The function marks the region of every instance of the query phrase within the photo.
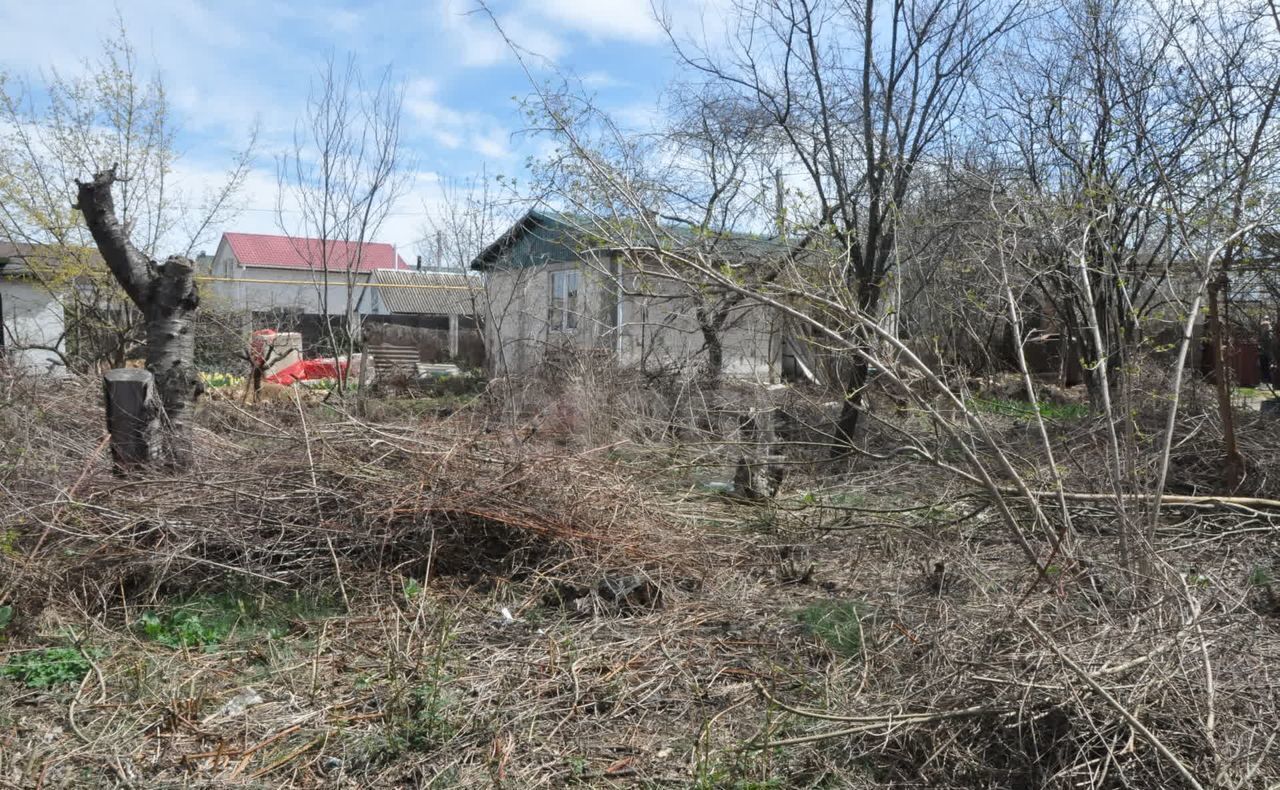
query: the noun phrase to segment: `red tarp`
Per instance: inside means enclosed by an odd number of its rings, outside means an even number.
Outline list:
[[[332,359],[311,359],[297,362],[266,378],[267,381],[283,385],[290,385],[298,381],[322,379],[336,379],[340,376],[345,378],[348,366],[347,362],[336,362]]]

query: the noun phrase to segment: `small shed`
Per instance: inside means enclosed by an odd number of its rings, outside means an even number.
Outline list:
[[[410,368],[416,362],[436,363],[457,360],[475,366],[483,363],[483,353],[475,300],[484,292],[480,278],[463,273],[414,270],[379,270],[372,273],[365,302],[370,306],[370,314],[366,317],[364,332],[379,368],[389,365]]]

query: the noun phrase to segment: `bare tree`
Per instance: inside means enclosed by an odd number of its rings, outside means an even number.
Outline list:
[[[292,151],[280,160],[278,168],[279,196],[277,216],[281,229],[291,237],[310,269],[333,352],[351,354],[357,349],[361,321],[358,306],[360,278],[368,243],[373,241],[392,208],[409,185],[400,136],[403,90],[387,67],[371,87],[363,82],[353,54],[341,62],[331,53],[312,84],[304,116],[295,131]],[[330,317],[339,306],[345,325],[341,335],[334,330]],[[331,305],[333,285],[340,289],[342,305]],[[296,205],[298,221],[287,219]],[[346,385],[340,376],[339,390]]]
[[[878,316],[887,276],[895,269],[900,214],[919,164],[941,149],[969,106],[969,91],[987,54],[1019,18],[1017,5],[956,0],[919,0],[886,4],[827,3],[822,0],[743,0],[734,4],[736,17],[726,56],[679,47],[686,63],[701,72],[730,101],[735,101],[766,122],[780,155],[795,167],[810,205],[806,222],[822,235],[840,275],[841,296],[863,316]],[[844,407],[835,430],[838,443],[847,448],[855,437],[868,380],[869,354],[876,340],[858,325],[850,327],[853,355],[843,382]]]

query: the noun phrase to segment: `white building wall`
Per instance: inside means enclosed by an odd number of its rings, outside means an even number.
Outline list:
[[[22,348],[31,345],[49,346],[65,352],[64,336],[65,326],[63,307],[50,293],[37,283],[22,280],[6,279],[0,281],[0,319],[3,325],[5,354],[11,364],[21,370],[29,372],[66,372],[61,359],[53,350]]]
[[[306,313],[326,313],[343,316],[347,311],[348,273],[344,271],[329,272],[326,280],[325,272],[317,270],[254,266],[242,266],[237,262],[228,245],[223,242],[214,258],[212,269],[214,278],[207,289],[211,303],[222,309],[251,312],[263,312],[281,309],[295,310]],[[367,301],[372,290],[364,287],[370,278],[366,272],[353,275],[352,304],[358,314],[367,314],[372,310]]]

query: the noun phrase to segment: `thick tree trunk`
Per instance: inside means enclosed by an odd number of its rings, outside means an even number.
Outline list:
[[[861,355],[852,360],[852,366],[845,383],[846,389],[841,411],[836,427],[836,444],[833,448],[833,456],[840,457],[848,454],[853,446],[863,406],[865,389],[869,376],[869,365]]]
[[[105,409],[113,464],[117,472],[124,472],[131,468],[151,464],[160,448],[160,416],[162,409],[155,391],[153,375],[149,371],[129,368],[120,368],[107,371],[104,376]]]
[[[147,368],[155,377],[157,391],[164,406],[164,416],[167,422],[169,462],[179,468],[188,467],[191,461],[190,411],[202,387],[198,372],[193,365],[194,351],[194,333],[192,323],[198,297],[193,277],[194,267],[189,260],[172,256],[158,270],[149,307],[145,310],[147,326]]]
[[[90,182],[78,182],[78,201],[75,207],[83,212],[88,227],[104,260],[114,276],[145,318],[147,333],[146,366],[154,378],[156,392],[163,407],[161,418],[165,442],[161,451],[152,454],[152,458],[177,468],[185,468],[191,462],[190,409],[201,388],[201,383],[193,364],[194,338],[192,319],[199,302],[192,261],[179,257],[171,257],[161,265],[149,259],[131,243],[115,212],[111,188],[116,180],[115,167],[96,174]]]

